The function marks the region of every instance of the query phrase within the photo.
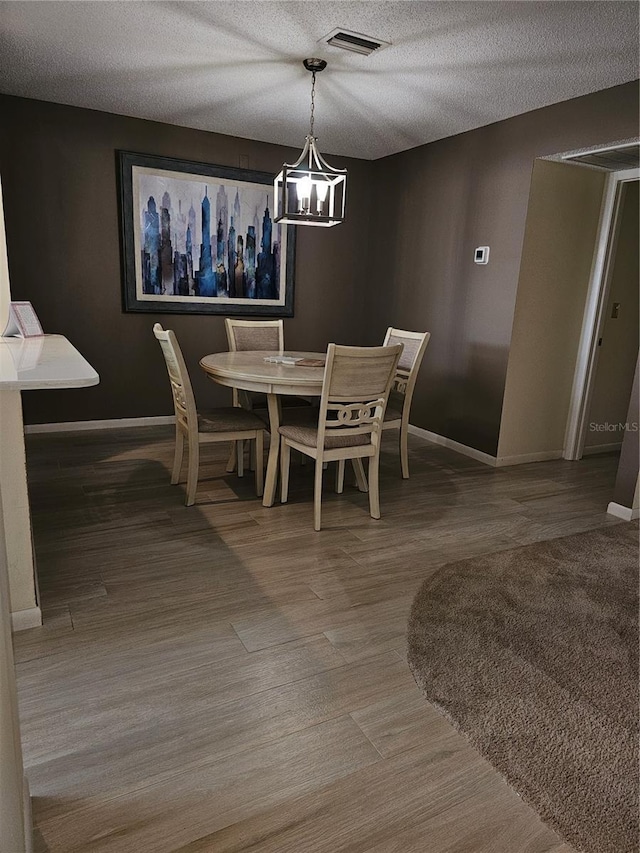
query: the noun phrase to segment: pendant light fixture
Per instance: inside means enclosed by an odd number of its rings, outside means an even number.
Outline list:
[[[310,127],[300,158],[293,164],[284,164],[281,171],[274,180],[274,200],[275,222],[279,222],[300,225],[314,225],[328,227],[338,224],[344,220],[345,212],[347,170],[332,168],[324,159],[317,148],[317,140],[314,134],[315,86],[316,74],[325,69],[327,65],[325,60],[314,58],[304,59],[303,65],[312,75]]]

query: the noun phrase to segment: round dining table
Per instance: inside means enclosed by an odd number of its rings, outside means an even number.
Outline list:
[[[211,354],[201,358],[200,365],[207,375],[218,384],[240,390],[266,394],[269,418],[269,429],[271,436],[263,497],[263,505],[268,508],[274,504],[277,482],[279,454],[279,429],[281,418],[279,400],[279,395],[312,396],[321,396],[323,382],[326,353],[302,352],[241,351]],[[292,358],[292,363],[283,363],[266,360],[283,357]]]

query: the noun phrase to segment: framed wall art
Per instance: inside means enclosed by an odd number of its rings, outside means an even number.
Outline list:
[[[118,155],[120,186],[124,296],[125,311],[161,313],[191,313],[293,317],[295,227],[273,223],[271,206],[273,176],[268,173],[120,151]]]

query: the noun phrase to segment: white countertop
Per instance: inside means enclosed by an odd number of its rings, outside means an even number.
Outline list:
[[[25,339],[0,337],[0,390],[26,390],[88,387],[99,383],[99,375],[71,343],[62,335],[46,335],[44,336]]]

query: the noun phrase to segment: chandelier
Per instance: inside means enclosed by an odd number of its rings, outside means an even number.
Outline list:
[[[315,87],[316,74],[328,66],[325,60],[314,58],[304,59],[303,65],[312,75],[310,127],[302,152],[298,160],[292,164],[285,163],[274,181],[274,200],[275,222],[279,222],[300,225],[314,225],[328,227],[341,223],[344,219],[345,211],[347,170],[332,168],[320,154],[314,134]]]

